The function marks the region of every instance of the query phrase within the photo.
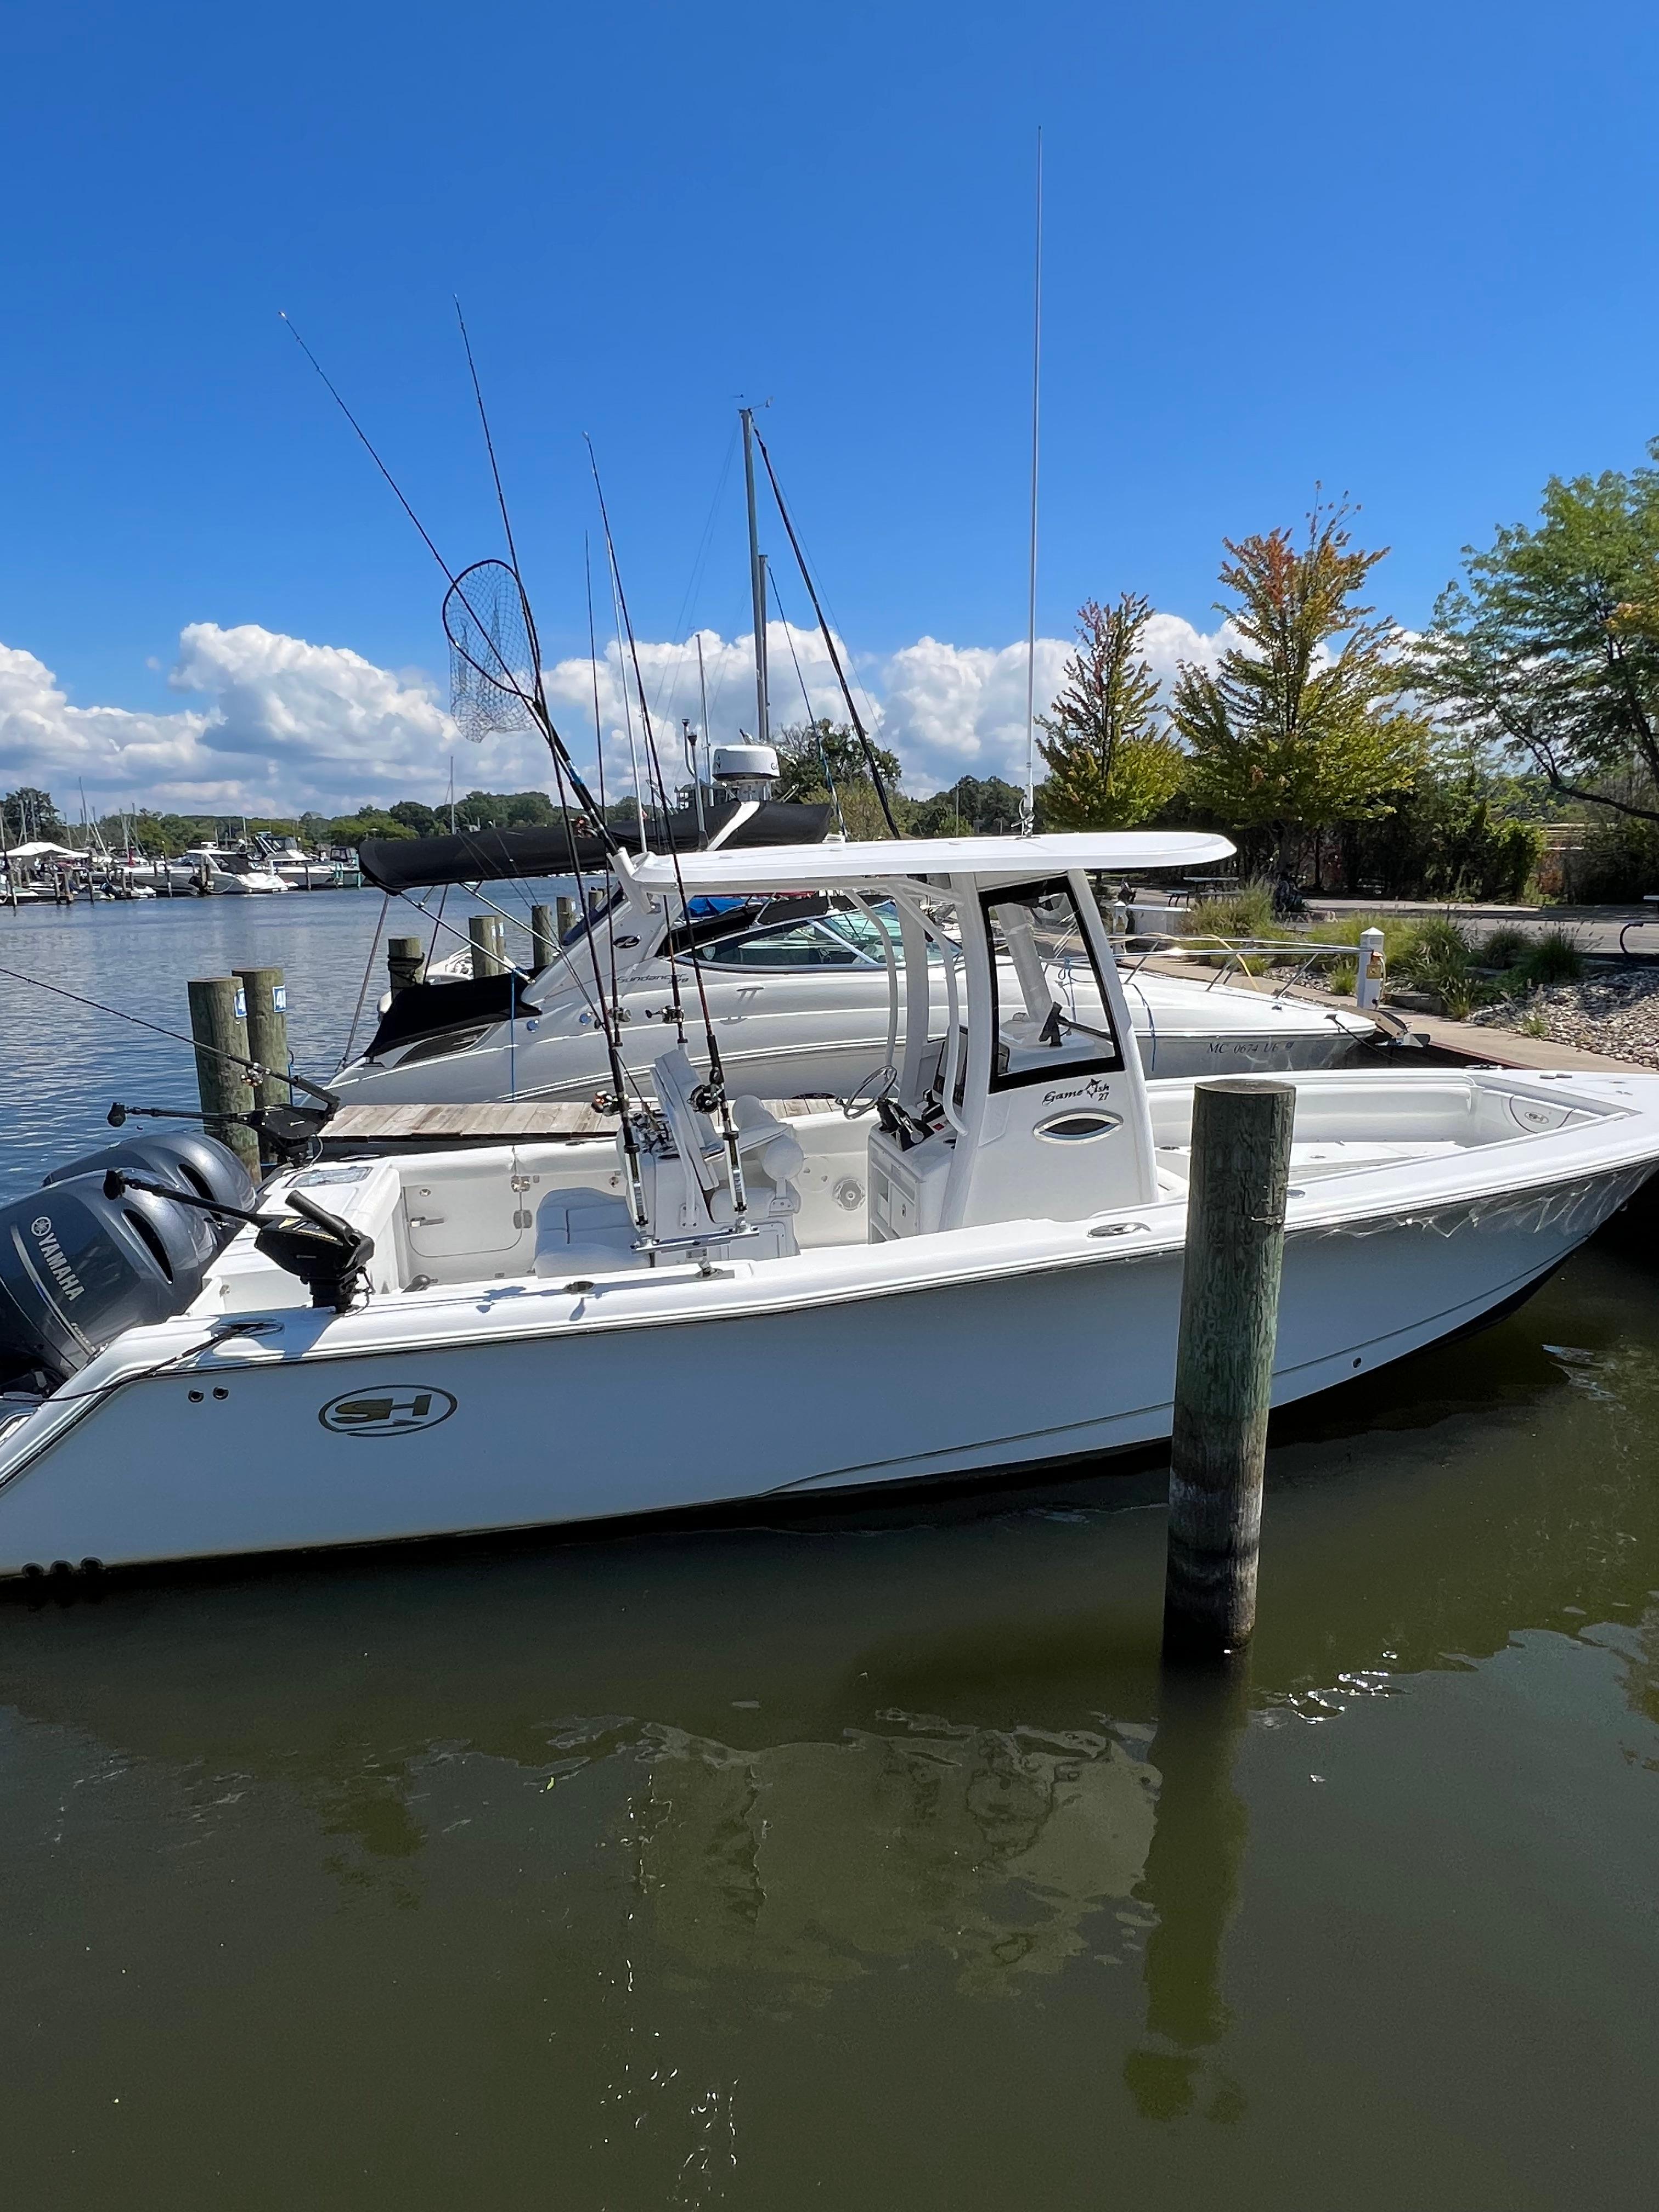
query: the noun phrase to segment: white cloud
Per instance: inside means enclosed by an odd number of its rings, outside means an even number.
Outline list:
[[[61,805],[78,779],[100,809],[141,804],[187,811],[337,812],[369,799],[441,798],[453,752],[458,788],[550,787],[546,747],[531,732],[501,734],[475,748],[459,741],[433,679],[418,671],[389,672],[344,647],[317,645],[248,623],[228,629],[201,623],[185,629],[168,684],[193,702],[169,714],[74,705],[46,665],[23,648],[0,647],[0,781],[56,787]],[[921,795],[967,774],[1022,778],[1024,756],[1025,646],[958,647],[927,636],[886,658],[854,656],[836,641],[869,728],[902,759],[906,790]],[[778,622],[768,629],[773,723],[779,726],[814,714],[845,718],[840,688],[821,636]],[[681,721],[702,722],[696,637],[682,644],[640,643],[640,670],[668,779],[682,780]],[[721,743],[756,726],[752,640],[700,633],[711,735]],[[631,789],[627,704],[640,733],[632,672],[612,644],[599,662],[599,702],[609,792]],[[592,774],[594,668],[585,657],[560,662],[544,679],[552,713],[585,774]],[[1210,662],[1231,639],[1226,628],[1206,634],[1176,616],[1157,614],[1147,629],[1148,659],[1166,680],[1182,659]],[[1037,641],[1036,702],[1041,714],[1058,688],[1070,644],[1047,637]]]

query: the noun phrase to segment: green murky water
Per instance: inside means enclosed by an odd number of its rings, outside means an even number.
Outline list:
[[[10,2197],[61,2208],[520,2207],[1182,2207],[1224,2191],[1229,2205],[1496,2212],[1650,2201],[1658,2133],[1653,1992],[1659,1981],[1659,1316],[1650,1231],[1626,1224],[1486,1336],[1409,1362],[1281,1423],[1272,1455],[1260,1632],[1246,1680],[1162,1682],[1156,1654],[1164,1533],[1154,1469],[768,1526],[708,1528],[114,1588],[100,1603],[0,1605],[0,2136]]]

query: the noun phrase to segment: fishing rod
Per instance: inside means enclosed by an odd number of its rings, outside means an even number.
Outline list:
[[[693,1103],[702,1111],[718,1111],[721,1138],[726,1152],[734,1216],[740,1225],[746,1220],[747,1201],[736,1129],[726,1091],[723,1066],[712,1019],[699,951],[693,932],[678,845],[671,832],[667,843],[678,895],[710,1066],[708,1081],[693,1092]],[[665,790],[641,677],[635,633],[627,606],[592,437],[586,439],[612,580],[625,626],[647,742],[647,756],[653,769],[665,816],[668,813]],[[677,1017],[681,1013],[677,978],[674,993]],[[670,958],[671,975],[676,963]]]
[[[491,561],[477,562],[458,574],[450,567],[368,434],[285,311],[280,316],[392,492],[449,584],[444,606],[444,626],[453,650],[493,687],[518,701],[530,714],[556,760],[562,760],[581,804],[597,817],[598,811],[545,706],[538,653],[527,653],[533,696],[526,693],[501,647],[472,602],[483,595],[476,583],[470,596],[466,582],[492,569],[510,576],[529,647],[534,644],[534,626],[514,554],[513,565]],[[473,626],[465,642],[451,627],[450,599],[458,599]],[[497,665],[495,670],[483,666],[468,648],[474,637],[482,637]],[[602,841],[615,848],[607,826],[598,818],[598,832]],[[485,434],[493,470],[495,458],[485,419]],[[477,369],[473,370],[474,390],[477,393]]]
[[[896,820],[876,750],[864,726],[830,627],[780,486],[766,444],[757,428],[753,430],[754,441],[761,453],[778,509],[795,556],[877,794],[888,830],[896,840],[902,835]]]
[[[456,311],[510,560],[510,570],[525,634],[533,696],[532,710],[544,732],[549,734],[560,809],[571,859],[577,861],[575,832],[565,785],[566,773],[611,852],[620,851],[620,841],[612,836],[601,809],[586,790],[562,741],[552,743],[553,727],[545,703],[541,653],[533,615],[519,568],[515,541],[481,385],[459,298]],[[649,1218],[636,1140],[627,1110],[627,1073],[620,1048],[619,1022],[606,1012],[602,1023],[611,1080],[620,1117],[630,1208],[637,1231],[647,1234]],[[586,927],[599,1010],[605,1014],[606,999],[598,947],[591,923]],[[444,624],[453,647],[489,681],[498,681],[471,656],[450,628],[447,598]],[[580,866],[574,867],[579,898],[586,904]],[[502,658],[496,640],[490,638],[498,659]]]

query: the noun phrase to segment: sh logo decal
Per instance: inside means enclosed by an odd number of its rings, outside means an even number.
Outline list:
[[[365,1389],[335,1398],[319,1410],[320,1423],[333,1432],[356,1437],[387,1437],[402,1435],[436,1426],[456,1411],[457,1399],[445,1389],[413,1385],[398,1388]]]

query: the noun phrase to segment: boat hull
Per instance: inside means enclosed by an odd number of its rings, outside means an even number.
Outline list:
[[[425,1316],[423,1340],[365,1344],[356,1316],[292,1313],[281,1353],[239,1338],[202,1353],[187,1324],[170,1324],[190,1362],[98,1392],[30,1455],[0,1437],[1,1576],[94,1559],[109,1567],[548,1526],[1038,1464],[1154,1443],[1168,1436],[1183,1250],[1151,1224],[1115,1235],[1051,1229],[1048,1257],[986,1255],[925,1274],[935,1238],[913,1241],[910,1279],[893,1280],[848,1254],[836,1277],[794,1295],[779,1262],[766,1267],[763,1298],[743,1297],[756,1283],[644,1276],[574,1300],[538,1285],[439,1300]],[[1375,1370],[1516,1303],[1632,1194],[1650,1171],[1646,1161],[1503,1194],[1305,1224],[1287,1237],[1273,1402],[1281,1406]],[[729,1376],[744,1418],[725,1418],[709,1378]]]

